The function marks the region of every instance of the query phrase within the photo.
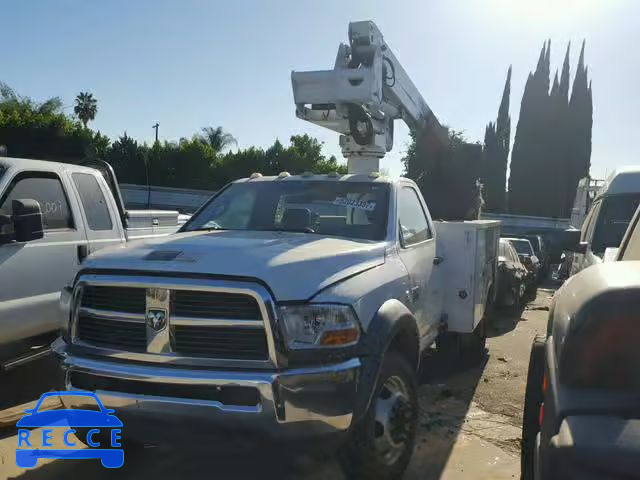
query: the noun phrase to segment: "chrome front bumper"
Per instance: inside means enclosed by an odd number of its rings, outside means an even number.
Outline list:
[[[273,371],[248,371],[199,369],[118,361],[72,355],[66,342],[59,338],[51,347],[65,373],[65,389],[70,390],[83,390],[73,383],[75,378],[94,379],[109,388],[93,388],[106,408],[111,408],[123,423],[123,434],[134,439],[151,442],[180,441],[183,437],[192,440],[194,436],[206,436],[226,430],[260,431],[266,434],[302,436],[343,431],[350,427],[356,403],[356,389],[361,362],[357,357],[341,363],[316,367]],[[191,391],[211,387],[218,390],[241,387],[255,395],[255,405],[241,405],[204,398],[189,398]],[[82,408],[86,397],[61,397],[67,408]],[[144,391],[167,392],[181,391],[180,397],[160,394],[148,395]],[[125,391],[118,391],[118,385],[126,385]]]

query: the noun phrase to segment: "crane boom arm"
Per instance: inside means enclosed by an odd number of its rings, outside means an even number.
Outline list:
[[[369,20],[349,23],[349,44],[340,44],[333,70],[302,72],[292,72],[292,84],[296,109],[296,115],[300,118],[341,133],[340,143],[343,153],[349,159],[349,171],[357,170],[362,173],[376,169],[380,158],[393,147],[393,121],[400,118],[412,129],[424,138],[435,139],[435,143],[442,147],[448,144],[447,132],[441,125],[404,69],[384,40],[382,34],[374,23]]]

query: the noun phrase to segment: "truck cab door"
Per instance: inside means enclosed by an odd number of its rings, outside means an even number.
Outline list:
[[[25,242],[17,242],[12,239],[13,225],[3,225],[3,242],[0,246],[0,345],[58,330],[60,326],[59,305],[59,295],[62,288],[73,279],[79,266],[78,251],[87,244],[82,219],[67,177],[54,169],[47,171],[18,171],[5,184],[0,193],[0,214],[11,215],[12,199],[33,199],[39,202],[43,217],[44,238]]]
[[[74,171],[70,176],[75,187],[85,223],[88,243],[87,249],[84,253],[84,257],[102,248],[119,244],[124,242],[124,234],[116,206],[104,180],[98,173],[89,170],[85,172]]]
[[[410,285],[404,300],[407,307],[411,310],[418,322],[421,339],[427,339],[436,336],[439,324],[443,299],[442,292],[438,278],[438,272],[436,252],[436,243],[432,223],[426,212],[426,208],[421,197],[413,186],[400,184],[397,193],[397,203],[399,238],[399,255],[409,274]]]

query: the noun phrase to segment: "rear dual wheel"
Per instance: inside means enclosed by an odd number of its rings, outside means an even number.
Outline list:
[[[448,332],[440,334],[436,342],[437,351],[448,362],[454,363],[461,362],[465,365],[475,365],[480,363],[485,356],[486,350],[486,325],[487,321],[484,317],[476,327],[474,331],[470,333],[462,333]]]

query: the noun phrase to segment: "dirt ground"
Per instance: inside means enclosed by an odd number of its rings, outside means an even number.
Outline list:
[[[519,448],[522,408],[531,340],[535,335],[545,331],[552,290],[539,289],[536,297],[521,314],[496,313],[492,319],[487,346],[487,357],[481,366],[470,370],[443,364],[435,355],[425,358],[421,374],[419,434],[415,452],[404,479],[411,480],[487,480],[519,479]],[[125,453],[125,465],[119,470],[104,469],[97,460],[41,460],[36,468],[28,470],[17,468],[14,461],[17,442],[15,423],[6,420],[15,406],[38,398],[41,393],[50,389],[56,374],[55,366],[47,359],[0,377],[0,479],[43,480],[70,478],[104,479],[115,477],[138,480],[149,478],[154,480],[204,478],[227,479],[252,479],[262,478],[336,480],[344,478],[333,456],[323,454],[325,447],[321,444],[301,450],[298,446],[277,443],[267,445],[255,439],[229,438],[213,439],[210,445],[189,446],[188,450],[179,451],[162,448],[146,448],[141,451]]]

